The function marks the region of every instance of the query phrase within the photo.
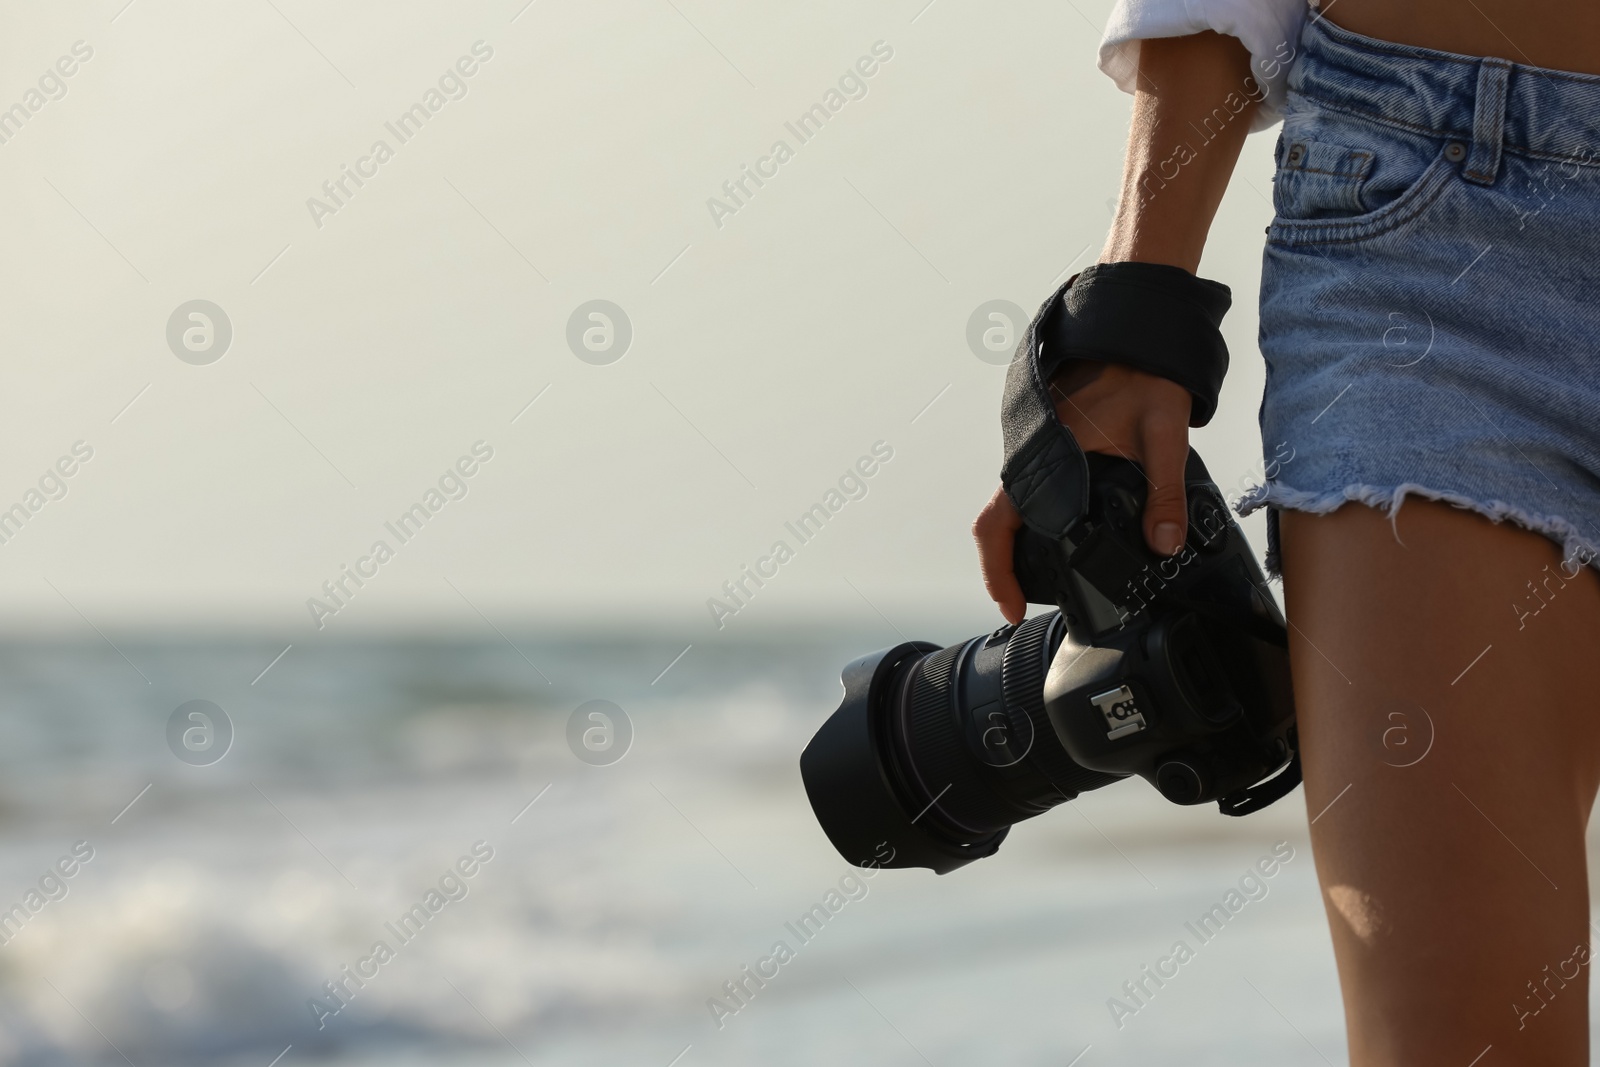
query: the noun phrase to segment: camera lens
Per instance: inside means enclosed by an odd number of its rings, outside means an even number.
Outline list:
[[[880,866],[926,866],[942,873],[994,852],[1011,825],[1122,777],[1084,769],[1067,756],[1044,710],[1044,680],[1065,632],[1059,612],[1053,612],[944,649],[909,643],[852,663],[844,672],[845,700],[803,753],[800,767],[814,810],[833,843],[852,863],[875,859]]]

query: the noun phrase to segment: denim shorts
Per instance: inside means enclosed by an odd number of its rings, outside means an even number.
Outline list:
[[[1600,131],[1600,78],[1374,40],[1317,19],[1307,22],[1287,83],[1285,123],[1276,150],[1275,217],[1266,234],[1259,336],[1267,374],[1261,414],[1267,481],[1239,501],[1240,514],[1269,507],[1268,571],[1278,573],[1277,512],[1285,508],[1321,514],[1353,501],[1394,514],[1407,494],[1439,500],[1541,533],[1559,544],[1571,573],[1600,562]]]

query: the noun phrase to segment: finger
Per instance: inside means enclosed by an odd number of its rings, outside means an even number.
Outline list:
[[[1174,555],[1182,546],[1186,537],[1186,506],[1184,476],[1188,452],[1187,426],[1181,421],[1153,414],[1146,418],[1142,427],[1142,457],[1149,484],[1143,519],[1143,527],[1147,542],[1154,551],[1163,556]]]
[[[1003,617],[1014,625],[1022,621],[1026,613],[1026,600],[1014,573],[1013,546],[1015,535],[1022,525],[1021,517],[1002,488],[997,490],[973,522],[972,531],[978,548],[980,567],[986,591],[999,608]]]

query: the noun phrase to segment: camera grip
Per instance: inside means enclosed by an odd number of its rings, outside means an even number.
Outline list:
[[[1027,602],[1033,604],[1057,606],[1060,591],[1066,581],[1066,558],[1059,544],[1024,525],[1016,533],[1013,544],[1013,570]]]

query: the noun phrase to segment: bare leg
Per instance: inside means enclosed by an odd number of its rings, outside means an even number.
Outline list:
[[[1351,504],[1329,515],[1282,514],[1284,577],[1313,850],[1332,933],[1345,1004],[1352,1065],[1359,1067],[1466,1067],[1482,1054],[1478,1067],[1588,1063],[1589,906],[1584,834],[1600,778],[1600,581],[1591,568],[1567,578],[1557,545],[1538,535],[1438,503],[1410,498],[1399,511],[1397,529],[1377,510]]]

